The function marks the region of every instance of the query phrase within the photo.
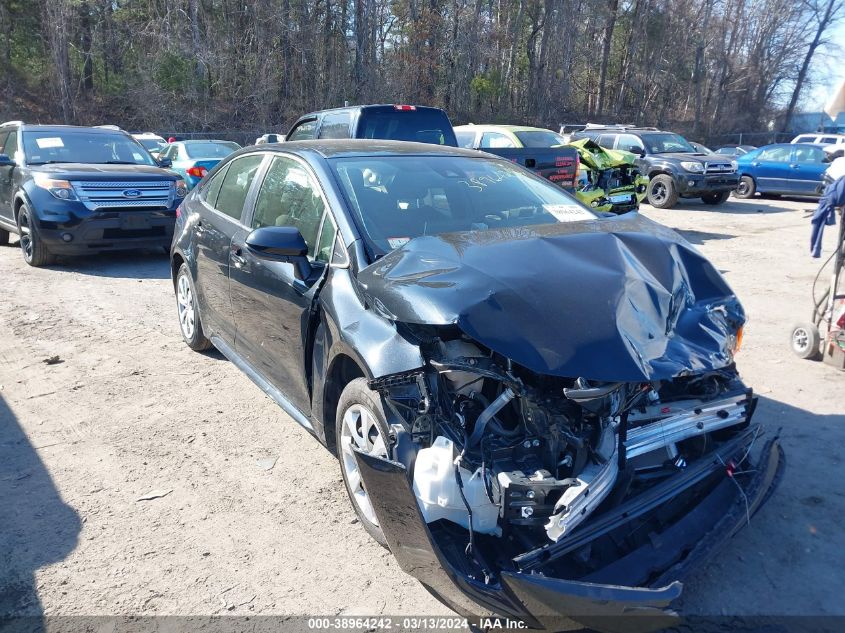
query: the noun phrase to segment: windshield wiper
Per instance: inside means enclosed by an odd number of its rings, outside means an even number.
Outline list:
[[[31,166],[35,166],[51,164],[59,164],[66,163],[69,161],[55,160],[46,160],[48,161],[32,162],[27,163],[27,165]]]

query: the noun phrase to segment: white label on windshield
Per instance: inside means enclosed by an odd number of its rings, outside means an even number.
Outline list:
[[[393,249],[397,249],[406,244],[410,241],[410,237],[393,237],[387,239],[389,246]]]
[[[43,149],[64,147],[62,139],[58,137],[47,137],[45,138],[39,138],[35,139],[37,144],[39,148]]]
[[[544,204],[543,208],[560,222],[567,222],[596,219],[591,213],[577,205],[555,204]]]

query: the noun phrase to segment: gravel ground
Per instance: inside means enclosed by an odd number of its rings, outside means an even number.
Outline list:
[[[355,519],[343,489],[337,461],[219,354],[192,353],[180,340],[166,258],[160,254],[135,253],[66,260],[49,269],[29,269],[15,246],[0,248],[0,276],[4,288],[0,343],[0,614],[323,614],[449,614],[448,610],[399,569],[391,555],[371,541]],[[746,529],[688,583],[680,609],[686,614],[845,614],[842,598],[845,534],[838,523],[845,514],[845,480],[840,447],[845,445],[845,418],[841,395],[845,375],[822,363],[797,360],[786,346],[791,325],[811,313],[810,287],[819,263],[807,256],[810,201],[731,201],[717,208],[686,200],[679,209],[662,211],[645,207],[643,214],[678,229],[721,269],[744,302],[750,319],[738,361],[745,379],[761,396],[757,414],[773,433],[780,426],[789,466],[780,490]],[[826,254],[832,251],[835,230],[827,235]]]

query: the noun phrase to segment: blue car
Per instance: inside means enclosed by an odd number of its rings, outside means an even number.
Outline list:
[[[171,143],[161,150],[160,158],[171,160],[171,169],[181,175],[190,189],[197,185],[205,175],[209,171],[221,160],[233,152],[241,148],[237,143],[223,140],[190,140]]]
[[[821,145],[804,143],[785,143],[764,146],[751,151],[737,158],[738,170],[741,176],[739,184],[734,193],[737,198],[751,199],[756,193],[776,195],[819,196],[821,192],[823,174],[829,165],[822,162],[825,155]]]

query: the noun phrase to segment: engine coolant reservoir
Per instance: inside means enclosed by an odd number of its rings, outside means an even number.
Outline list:
[[[455,447],[452,441],[445,437],[438,435],[431,447],[420,450],[417,455],[414,468],[413,487],[425,521],[430,523],[439,519],[446,519],[469,529],[469,519],[466,507],[463,502],[454,472]],[[475,532],[498,535],[500,531],[497,524],[499,512],[498,506],[490,502],[485,490],[480,468],[473,473],[460,467],[464,495],[473,512],[473,528]]]

